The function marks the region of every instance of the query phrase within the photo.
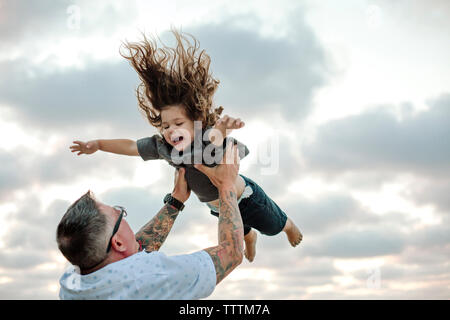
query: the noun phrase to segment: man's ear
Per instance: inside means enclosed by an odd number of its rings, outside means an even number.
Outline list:
[[[122,252],[126,251],[127,248],[125,247],[124,243],[118,235],[119,234],[115,234],[111,241],[112,245],[111,248],[118,252]]]

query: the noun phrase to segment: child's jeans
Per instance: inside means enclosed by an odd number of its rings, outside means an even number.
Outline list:
[[[244,228],[244,235],[248,234],[253,227],[265,235],[275,235],[282,231],[286,223],[287,219],[286,215],[271,198],[269,198],[260,186],[250,179],[242,175],[241,176],[245,182],[246,187],[249,186],[253,191],[251,195],[247,197],[243,194],[239,200],[238,206],[242,217]],[[218,209],[208,204],[211,209],[211,214],[218,217],[219,216]]]

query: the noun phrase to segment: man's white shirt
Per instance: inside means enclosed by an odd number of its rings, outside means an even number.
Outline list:
[[[131,299],[135,300],[146,299],[200,299],[209,296],[213,291],[216,285],[216,274],[213,262],[208,253],[202,250],[191,254],[168,256],[159,251],[149,252],[143,251],[108,265],[92,273],[85,275],[81,275],[76,267],[70,265],[60,279],[60,290],[59,297],[64,300],[83,299]]]

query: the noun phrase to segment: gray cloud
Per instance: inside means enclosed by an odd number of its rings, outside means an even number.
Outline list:
[[[415,184],[410,186],[410,190],[404,193],[404,196],[410,199],[417,204],[422,205],[426,205],[430,204],[436,207],[437,211],[441,211],[444,213],[450,214],[450,179],[446,179],[442,180],[438,178],[431,180],[422,180],[420,184]]]
[[[303,171],[303,167],[298,158],[298,148],[297,143],[290,138],[282,135],[276,131],[278,144],[275,148],[275,140],[269,140],[255,149],[250,148],[250,152],[255,156],[256,161],[249,166],[246,170],[241,172],[244,176],[248,177],[257,183],[269,196],[273,198],[284,194],[287,186],[300,177]],[[245,158],[241,161],[243,163],[250,160]],[[274,147],[272,150],[272,142]],[[241,141],[245,144],[247,142]],[[274,170],[272,173],[272,167]]]
[[[449,278],[446,274],[448,270],[448,264],[441,263],[443,264],[435,264],[431,266],[427,266],[425,269],[423,266],[416,266],[410,265],[407,267],[404,265],[387,264],[382,266],[379,268],[380,274],[380,279],[382,282],[395,281],[407,281],[413,277],[416,281],[433,280],[439,280],[439,278]],[[363,280],[367,279],[368,272],[364,271],[357,271],[352,274],[357,278]]]
[[[278,289],[279,287],[269,289],[265,286],[268,282],[257,279],[244,279],[246,284],[244,288],[240,283],[230,283],[223,281],[207,299],[222,300],[229,300],[231,291],[233,294],[233,299],[246,300],[261,300],[265,297],[270,296],[272,300],[283,299],[299,299],[305,292],[305,288],[293,287]]]
[[[398,121],[385,107],[365,112],[361,114],[329,122],[319,127],[316,141],[308,145],[304,145],[302,149],[307,168],[329,179],[338,179],[353,187],[377,189],[382,183],[392,180],[397,174],[406,173],[414,175],[417,183],[410,185],[407,190],[403,192],[403,196],[420,205],[432,204],[442,213],[449,213],[450,205],[448,201],[448,193],[450,182],[450,144],[447,138],[450,134],[450,95],[444,94],[437,98],[428,101],[429,109],[413,115],[407,107],[403,109],[402,121]],[[372,178],[375,172],[378,177]]]
[[[2,73],[0,77],[0,103],[10,106],[17,115],[16,120],[29,125],[62,131],[68,127],[90,124],[102,125],[107,124],[117,128],[126,127],[130,128],[143,123],[142,118],[138,111],[134,90],[137,83],[137,75],[126,62],[118,63],[88,63],[87,70],[76,70],[72,69],[48,74],[39,67],[34,67],[22,61],[0,62]],[[37,77],[31,77],[26,74],[35,73]]]
[[[371,257],[401,253],[405,246],[405,242],[404,237],[398,229],[394,228],[383,230],[372,228],[365,228],[362,230],[353,230],[349,229],[345,231],[336,232],[315,244],[308,247],[308,253],[315,256],[328,256],[344,258],[352,258]]]
[[[7,152],[0,152],[0,164],[1,162],[0,171],[0,200],[4,197],[1,195],[6,195],[13,189],[23,186],[27,180],[25,176],[19,173],[22,169],[19,163],[15,157],[11,154]]]
[[[312,144],[303,146],[303,153],[310,168],[336,175],[349,171],[385,171],[397,173],[406,172],[436,177],[448,176],[450,165],[450,144],[446,138],[450,135],[450,95],[443,95],[439,98],[429,102],[430,109],[416,115],[404,114],[405,119],[400,122],[384,108],[369,111],[362,114],[332,121],[323,125],[318,129],[317,140]]]
[[[69,206],[68,201],[56,200],[50,204],[49,208],[44,211],[37,195],[30,195],[21,204],[17,212],[9,216],[8,220],[12,222],[4,239],[5,244],[7,248],[15,250],[24,250],[32,252],[44,252],[47,250],[56,250],[56,242],[55,238],[57,225]]]
[[[41,50],[50,43],[60,41],[66,37],[82,37],[95,35],[104,36],[113,34],[123,22],[130,21],[136,17],[137,8],[133,2],[126,3],[126,10],[121,9],[121,4],[102,1],[93,2],[84,0],[64,0],[56,2],[49,0],[34,1],[18,0],[14,1],[2,1],[0,16],[0,37],[2,41],[0,45],[0,50],[8,50],[12,48],[19,50],[22,55],[32,59],[34,50]]]
[[[1,261],[0,265],[2,268],[21,269],[27,269],[42,263],[48,261],[45,253],[34,252],[24,251],[17,251],[15,248],[14,251],[6,252],[0,252],[0,261]]]
[[[291,21],[290,28],[287,38],[270,38],[259,35],[256,30],[245,29],[237,26],[239,22],[246,21],[258,27],[264,24],[262,20],[253,15],[232,16],[217,24],[205,25],[195,28],[186,28],[186,31],[191,33],[200,41],[201,45],[212,58],[211,66],[213,73],[221,82],[218,89],[216,103],[222,105],[226,108],[225,112],[235,113],[245,118],[254,117],[255,113],[269,115],[279,111],[287,121],[298,121],[308,114],[311,109],[311,100],[313,91],[325,83],[325,73],[327,68],[323,51],[310,27],[305,24],[304,11],[297,9],[285,18]]]
[[[17,148],[10,152],[0,152],[0,158],[2,165],[0,171],[0,199],[5,200],[12,197],[12,193],[18,189],[25,188],[34,184],[45,186],[52,184],[63,184],[69,181],[73,184],[78,179],[89,176],[94,174],[98,177],[108,179],[112,176],[130,177],[134,172],[133,160],[138,161],[138,159],[126,159],[131,166],[125,166],[121,165],[123,158],[100,153],[89,156],[76,156],[70,152],[69,147],[71,141],[70,139],[59,153],[48,155],[37,154],[25,148]]]
[[[280,236],[268,237],[260,235],[257,244],[257,252],[255,260],[251,263],[244,259],[244,261],[235,272],[237,273],[241,271],[245,274],[250,274],[255,273],[255,277],[250,276],[242,280],[232,280],[232,276],[222,282],[208,299],[229,299],[230,295],[235,295],[240,299],[250,299],[254,300],[267,298],[272,299],[301,299],[305,294],[308,287],[316,285],[328,284],[332,282],[332,277],[341,273],[333,267],[332,259],[322,257],[314,258],[308,257],[304,255],[302,247],[291,248],[286,240]],[[265,277],[263,272],[270,272],[270,276]],[[258,276],[258,269],[263,273]]]
[[[37,299],[41,300],[56,299],[58,295],[48,289],[50,285],[56,285],[59,277],[63,270],[58,270],[30,269],[25,270],[21,269],[11,269],[5,274],[0,273],[0,277],[5,276],[12,277],[14,281],[3,283],[0,287],[0,299],[5,300],[9,300],[13,299],[18,300],[32,300]]]
[[[418,247],[423,248],[428,250],[434,247],[440,249],[445,248],[450,242],[450,217],[443,217],[443,221],[439,224],[430,226],[427,226],[413,232],[411,238],[408,242]]]
[[[407,247],[398,258],[400,262],[401,261],[405,264],[424,269],[426,269],[430,266],[437,265],[444,265],[448,264],[448,259],[450,252],[447,241],[447,243],[443,243],[439,246],[433,246],[427,247],[419,243],[417,246],[412,245]]]
[[[305,234],[322,234],[331,229],[335,229],[341,226],[376,224],[380,221],[379,217],[362,208],[361,205],[348,195],[344,194],[337,194],[330,193],[313,200],[304,199],[300,196],[286,206],[285,212],[294,219]]]
[[[56,3],[50,0],[42,1],[2,1],[1,5],[0,36],[2,43],[1,49],[4,44],[10,44],[16,40],[23,38],[31,38],[37,35],[49,34],[58,29],[62,29],[66,20],[66,8],[74,2],[67,0],[59,1]]]

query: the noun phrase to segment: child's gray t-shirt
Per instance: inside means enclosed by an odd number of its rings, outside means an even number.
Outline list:
[[[207,166],[215,166],[222,160],[225,147],[227,143],[233,143],[237,145],[239,153],[241,159],[248,155],[249,151],[247,147],[233,138],[227,137],[224,141],[223,145],[218,147],[214,145],[209,141],[204,141],[199,137],[195,137],[194,142],[182,152],[179,152],[166,142],[162,135],[156,134],[151,137],[147,137],[137,140],[137,147],[139,154],[145,161],[149,160],[162,159],[166,160],[169,164],[177,168],[182,167],[186,169],[185,174],[186,180],[189,187],[198,197],[201,202],[209,202],[219,198],[218,190],[211,182],[208,177],[192,165],[201,163]]]

